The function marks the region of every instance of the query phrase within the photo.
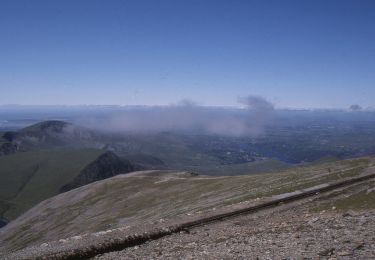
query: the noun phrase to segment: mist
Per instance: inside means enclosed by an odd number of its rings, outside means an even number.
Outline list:
[[[230,136],[256,136],[261,135],[264,131],[264,127],[271,121],[274,110],[274,105],[261,97],[256,96],[238,97],[238,103],[243,107],[239,108],[209,107],[198,105],[192,101],[188,100],[181,101],[177,104],[168,106],[146,107],[139,107],[116,111],[100,117],[92,117],[81,119],[81,123],[86,127],[92,128],[108,132],[130,132],[147,134],[168,131],[189,132]]]

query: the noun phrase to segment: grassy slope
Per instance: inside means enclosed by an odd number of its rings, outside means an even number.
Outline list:
[[[44,201],[1,230],[0,235],[3,245],[14,249],[18,249],[28,245],[89,232],[93,232],[123,225],[133,226],[152,222],[164,218],[174,218],[188,214],[197,214],[224,206],[233,207],[238,203],[255,201],[259,198],[266,198],[274,195],[281,194],[360,174],[375,163],[375,158],[360,159],[341,161],[299,168],[279,173],[257,175],[226,177],[207,177],[203,176],[193,177],[175,176],[159,174],[146,176],[133,174],[128,176],[122,175],[88,185],[57,196]]]
[[[89,163],[102,153],[102,150],[87,149],[82,150],[43,150],[26,152],[0,157],[0,214],[7,219],[13,219],[37,203],[45,199],[57,194],[60,187],[71,180]]]

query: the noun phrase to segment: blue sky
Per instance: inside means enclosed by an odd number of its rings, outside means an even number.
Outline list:
[[[375,1],[313,0],[280,1],[222,0],[170,0],[104,1],[86,0],[42,1],[0,0],[0,104],[65,104],[72,105],[83,104],[158,105],[175,103],[183,98],[191,99],[203,105],[235,105],[239,96],[254,95],[263,96],[280,107],[311,108],[345,108],[353,104],[375,107]]]

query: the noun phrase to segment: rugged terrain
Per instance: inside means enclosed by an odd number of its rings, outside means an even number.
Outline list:
[[[311,212],[311,208],[320,202],[309,202],[305,205],[295,204],[291,207],[283,207],[282,209],[249,216],[242,216],[221,222],[175,234],[137,246],[120,251],[98,255],[95,259],[375,259],[375,232],[374,227],[375,223],[374,210],[351,211],[347,212],[330,209],[325,211]]]
[[[81,187],[43,201],[1,230],[1,251],[6,252],[17,251],[10,256],[19,258],[73,249],[77,247],[89,247],[121,237],[210,215],[233,210],[283,196],[297,190],[320,186],[324,184],[374,172],[374,158],[362,158],[298,168],[280,173],[230,177],[215,177],[197,176],[188,172],[154,171],[141,172],[118,176]],[[275,256],[285,252],[285,256],[298,256],[317,254],[326,249],[322,242],[325,237],[320,234],[320,230],[327,229],[336,234],[335,222],[346,226],[342,216],[347,210],[356,210],[351,224],[340,231],[351,228],[364,216],[370,227],[373,220],[369,214],[374,206],[374,180],[358,184],[319,196],[311,201],[306,199],[304,203],[294,203],[295,207],[286,205],[279,209],[284,211],[256,219],[249,215],[249,224],[246,224],[246,215],[240,225],[227,221],[204,227],[198,227],[188,234],[178,234],[142,245],[143,250],[138,250],[134,247],[113,255],[105,255],[101,257],[145,257],[149,254],[156,257],[205,257],[201,253],[206,251],[210,258],[253,255],[252,250],[265,257],[268,253],[254,245],[273,246],[269,254]],[[291,255],[292,241],[284,238],[294,234],[295,228],[299,226],[297,219],[301,219],[302,226],[310,222],[317,226],[315,231],[307,225],[303,235],[313,237],[315,245],[308,254],[301,251],[305,240],[301,240],[302,245]],[[239,250],[238,254],[233,252],[216,250],[215,245],[226,247],[226,250]],[[272,227],[278,235],[272,241]],[[335,244],[335,253],[347,248],[340,248]],[[324,220],[320,222],[314,219],[320,216]],[[360,239],[368,240],[365,234]],[[367,233],[369,237],[372,232],[370,228]],[[279,225],[280,220],[286,224]],[[187,245],[197,239],[195,243]],[[255,241],[255,237],[261,238]],[[348,248],[353,245],[349,243]]]
[[[102,150],[92,149],[76,149],[72,150],[43,150],[23,152],[0,157],[1,180],[0,185],[0,213],[1,217],[7,220],[12,220],[31,207],[43,200],[75,187],[77,187],[122,173],[126,173],[134,170],[136,166],[124,159],[120,158],[111,152],[106,152]]]
[[[97,157],[94,161],[89,164],[70,182],[64,185],[60,190],[61,192],[65,192],[70,190],[90,183],[108,178],[115,176],[119,174],[123,174],[131,172],[138,168],[129,161],[125,159],[119,157],[112,152],[105,152]]]
[[[368,174],[374,172],[375,157],[342,160],[324,156],[331,154],[345,157],[352,148],[321,143],[323,150],[297,147],[284,147],[295,152],[282,157],[284,144],[278,143],[280,159],[262,157],[274,148],[267,146],[268,140],[167,133],[160,133],[148,136],[136,135],[111,135],[101,134],[60,121],[47,121],[13,132],[5,132],[0,140],[1,149],[0,164],[2,182],[0,182],[0,226],[13,219],[8,225],[0,229],[0,255],[12,259],[33,258],[93,248],[147,231],[166,228],[177,224],[243,208],[273,200],[316,187],[324,187],[330,183]],[[250,255],[257,255],[261,258],[294,257],[373,257],[370,253],[373,249],[368,242],[373,233],[371,226],[374,221],[371,214],[375,206],[375,185],[373,180],[363,182],[280,207],[276,209],[195,228],[117,252],[110,252],[96,257],[111,258],[146,258],[150,256],[157,258],[245,258]],[[298,138],[297,143],[304,144],[307,136]],[[255,175],[225,176],[246,173],[259,173]],[[333,243],[324,243],[328,238],[325,234],[330,234]],[[315,162],[303,162],[314,158],[321,158]],[[328,152],[334,146],[338,153]],[[145,171],[131,172],[142,169],[159,169]],[[215,176],[198,175],[205,172]]]
[[[12,220],[39,202],[65,191],[99,180],[111,177],[121,173],[128,173],[142,167],[110,151],[96,148],[97,144],[93,138],[94,133],[86,129],[77,127],[63,121],[46,121],[12,132],[5,132],[0,140],[0,226]]]

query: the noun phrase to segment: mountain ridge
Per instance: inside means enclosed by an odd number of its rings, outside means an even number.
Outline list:
[[[123,228],[137,232],[137,227],[150,227],[168,221],[176,221],[181,218],[217,212],[262,202],[275,196],[313,187],[319,185],[363,175],[375,164],[375,157],[368,157],[359,159],[327,163],[277,173],[230,177],[195,176],[185,172],[155,171],[140,172],[127,175],[118,175],[111,178],[95,182],[58,195],[42,202],[2,229],[0,233],[3,238],[4,250],[14,250],[49,241],[63,239],[89,233],[99,232],[110,229]],[[353,190],[353,196],[372,187],[366,188],[366,183],[359,191]],[[43,227],[42,237],[40,231]],[[375,181],[370,184],[375,186]]]

